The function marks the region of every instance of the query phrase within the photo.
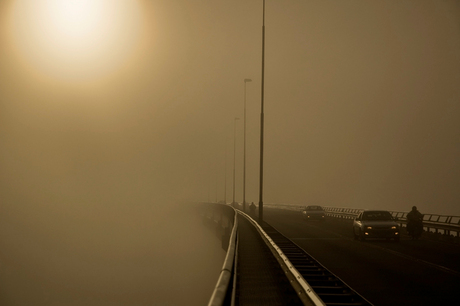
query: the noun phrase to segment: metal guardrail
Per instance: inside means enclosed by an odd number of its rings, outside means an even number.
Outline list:
[[[363,209],[347,208],[326,207],[322,207],[326,212],[327,216],[332,217],[346,219],[354,219],[359,213],[363,211]]]
[[[208,304],[210,306],[234,305],[234,293],[235,291],[234,286],[230,287],[230,283],[234,283],[235,276],[234,278],[237,244],[237,231],[238,225],[237,214],[235,210],[230,206],[223,204],[214,204],[220,206],[220,210],[227,210],[231,209],[234,215],[233,220],[233,227],[229,238],[227,252],[217,283]]]

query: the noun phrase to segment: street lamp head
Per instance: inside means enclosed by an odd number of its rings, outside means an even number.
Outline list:
[[[253,80],[251,79],[244,79],[245,84],[247,82],[251,82]]]

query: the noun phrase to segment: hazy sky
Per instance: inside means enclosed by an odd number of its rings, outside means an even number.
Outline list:
[[[258,202],[259,174],[259,126],[260,122],[262,1],[106,0],[0,0],[0,303],[8,304],[36,302],[66,304],[133,304],[150,304],[154,300],[188,297],[194,289],[188,285],[205,285],[204,301],[217,276],[208,276],[209,286],[195,280],[206,271],[218,272],[223,252],[212,244],[185,210],[173,206],[180,200],[224,200],[225,173],[227,180],[227,202],[232,201],[233,145],[234,117],[243,118],[244,78],[254,80],[247,84],[247,201]],[[416,204],[423,213],[460,214],[460,1],[348,1],[266,0],[265,127],[264,202],[409,211]],[[236,200],[242,202],[243,119],[236,124]],[[217,260],[211,268],[206,254]],[[184,270],[190,278],[181,278]]]
[[[247,200],[258,202],[259,139],[262,1],[99,1],[100,7],[89,11],[88,23],[59,7],[48,13],[30,7],[40,1],[0,1],[0,169],[1,206],[45,211],[67,207],[105,207],[146,204],[158,205],[165,199],[223,200],[225,161],[227,155],[227,202],[232,199],[233,131],[234,117],[243,118],[244,78],[254,80],[247,85]],[[458,1],[276,1],[266,0],[265,118],[265,169],[264,202],[389,209],[406,211],[416,204],[425,213],[460,214],[460,5]],[[236,201],[242,201],[243,124],[239,119],[236,131]],[[92,16],[103,7],[105,14]]]

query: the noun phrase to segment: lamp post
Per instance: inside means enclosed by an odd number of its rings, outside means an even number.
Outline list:
[[[218,203],[218,178],[216,173],[215,182],[215,203]]]
[[[244,141],[243,168],[243,211],[245,211],[246,205],[245,199],[246,173],[246,83],[253,81],[250,79],[244,79]]]
[[[263,222],[263,160],[264,138],[264,77],[265,55],[265,0],[263,0],[263,11],[262,34],[262,58],[261,93],[261,107],[260,130],[260,163],[259,184],[259,222]]]
[[[234,144],[233,161],[233,197],[232,206],[236,205],[235,204],[235,172],[236,166],[235,168],[236,162],[236,121],[240,119],[236,117],[234,119]]]
[[[227,149],[228,139],[226,139],[225,146],[225,159],[224,178],[224,204],[227,204],[226,200],[227,190]]]

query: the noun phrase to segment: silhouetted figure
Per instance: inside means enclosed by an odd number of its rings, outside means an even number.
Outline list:
[[[423,231],[423,214],[422,214],[418,211],[416,206],[413,206],[411,211],[407,214],[407,230],[412,239],[418,239],[421,235]]]
[[[256,207],[253,201],[252,204],[251,202],[249,209],[250,207],[250,214],[253,216],[255,216],[255,213]]]

